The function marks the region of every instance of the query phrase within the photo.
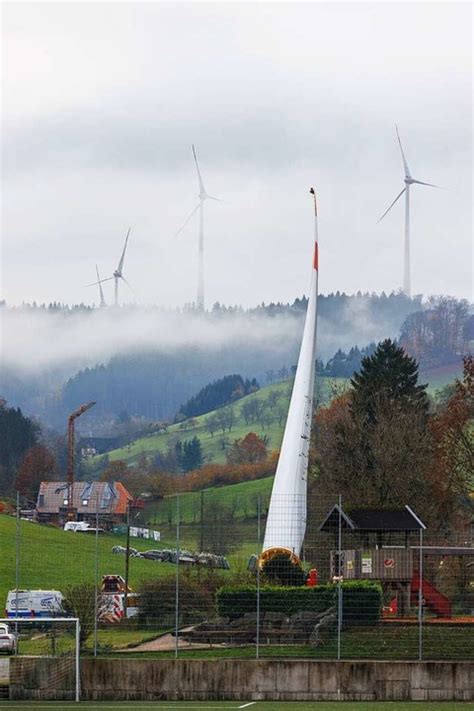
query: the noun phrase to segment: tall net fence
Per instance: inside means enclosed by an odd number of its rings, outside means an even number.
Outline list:
[[[46,618],[35,619],[5,618],[0,620],[0,650],[9,654],[8,664],[3,664],[3,672],[0,676],[0,683],[6,693],[2,696],[15,700],[36,698],[41,699],[47,698],[53,700],[78,700],[80,693],[79,662],[79,630],[76,619]]]
[[[343,496],[331,497],[309,491],[305,541],[299,556],[276,549],[262,561],[261,555],[268,513],[272,479],[262,479],[222,496],[218,488],[170,497],[138,515],[131,513],[128,524],[113,530],[104,519],[97,522],[104,532],[87,534],[40,527],[47,532],[48,558],[35,560],[34,536],[38,536],[39,525],[21,521],[19,537],[17,578],[11,565],[10,590],[18,579],[20,589],[51,588],[64,595],[62,611],[81,618],[81,656],[109,656],[129,654],[140,657],[283,658],[405,660],[465,660],[474,659],[474,548],[471,528],[434,536],[410,507],[396,511],[347,511]],[[35,635],[21,631],[18,656],[24,658],[37,654],[57,658],[59,674],[66,678],[67,648],[73,641],[69,634],[38,631]],[[282,511],[281,529],[289,524],[283,500],[275,510]]]

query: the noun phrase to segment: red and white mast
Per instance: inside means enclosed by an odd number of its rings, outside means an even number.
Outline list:
[[[312,187],[310,191],[314,201],[314,242],[311,281],[305,322],[298,362],[282,444],[270,501],[262,553],[260,557],[260,564],[277,554],[284,553],[298,563],[306,529],[307,507],[307,476],[313,405],[315,373],[317,316],[318,276],[318,225],[317,204],[315,191]]]

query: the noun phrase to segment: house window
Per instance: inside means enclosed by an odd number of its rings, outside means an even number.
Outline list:
[[[40,494],[39,497],[39,507],[43,507],[44,505],[44,494]]]

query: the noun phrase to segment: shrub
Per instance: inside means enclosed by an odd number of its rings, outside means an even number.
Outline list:
[[[322,612],[337,604],[337,585],[327,584],[314,587],[290,587],[264,586],[260,587],[260,611],[265,612],[276,612],[288,616],[305,611]],[[343,623],[347,626],[375,624],[379,619],[382,605],[382,589],[379,583],[369,581],[350,581],[342,583],[342,599]],[[216,596],[217,609],[220,616],[237,618],[245,614],[256,610],[256,587],[251,585],[230,587],[226,586],[219,589]]]
[[[176,575],[170,575],[162,578],[143,581],[138,589],[140,597],[139,616],[140,622],[152,627],[169,627],[174,625],[175,619],[176,589]],[[188,624],[200,621],[204,618],[214,615],[214,607],[211,589],[208,580],[201,584],[195,579],[185,573],[179,578],[179,624]]]

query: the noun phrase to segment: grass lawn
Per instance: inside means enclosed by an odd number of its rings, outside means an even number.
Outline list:
[[[29,709],[97,709],[97,711],[105,711],[118,709],[143,711],[143,709],[161,711],[167,710],[192,709],[198,711],[202,709],[231,711],[245,708],[254,711],[415,711],[419,709],[423,711],[462,711],[473,708],[472,703],[466,702],[400,702],[396,701],[386,702],[325,702],[321,701],[313,702],[252,702],[241,700],[239,701],[201,701],[191,702],[187,701],[135,702],[26,702],[1,702],[1,709],[7,711],[25,711]]]
[[[415,626],[393,627],[385,625],[369,628],[354,628],[343,631],[341,639],[341,658],[345,660],[358,659],[391,660],[418,660],[418,630]],[[424,630],[423,658],[431,660],[474,660],[474,649],[472,644],[473,626],[453,627],[426,626]],[[265,644],[263,632],[259,652],[259,658],[308,659],[333,660],[337,658],[337,641],[335,637],[324,645],[316,647],[309,645],[289,645]],[[256,659],[256,645],[229,648],[189,649],[184,648],[179,650],[179,658],[194,659],[239,659],[243,658]],[[126,655],[138,658],[174,658],[174,652],[136,652],[132,649]]]

